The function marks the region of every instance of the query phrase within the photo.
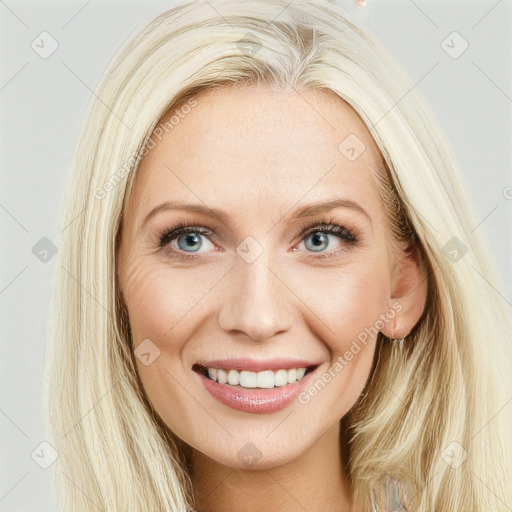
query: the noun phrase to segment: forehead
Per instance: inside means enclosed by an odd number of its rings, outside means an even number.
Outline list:
[[[132,200],[138,205],[141,212],[162,202],[177,199],[201,201],[210,206],[218,205],[227,210],[245,208],[254,212],[275,205],[281,210],[292,206],[303,198],[306,202],[342,194],[354,199],[370,201],[378,198],[372,168],[379,167],[380,153],[365,125],[351,107],[334,93],[326,90],[278,91],[260,86],[209,89],[194,97],[198,104],[176,116],[174,111],[160,122],[161,126],[174,115],[179,122],[166,125],[172,127],[160,134],[161,140],[153,137],[156,144],[142,160],[138,169]]]

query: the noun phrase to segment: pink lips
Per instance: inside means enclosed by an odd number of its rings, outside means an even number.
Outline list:
[[[283,409],[291,403],[307,386],[314,371],[304,376],[301,380],[294,383],[268,389],[251,388],[247,389],[241,387],[218,383],[202,374],[196,372],[202,383],[211,395],[225,405],[237,410],[259,414],[272,413]],[[272,359],[265,362],[241,359],[234,360],[217,360],[200,363],[203,367],[257,371],[297,368],[308,368],[317,365],[310,362],[286,359]]]

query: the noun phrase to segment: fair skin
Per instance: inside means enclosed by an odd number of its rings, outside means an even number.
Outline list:
[[[327,372],[348,351],[361,332],[372,326],[397,302],[402,309],[379,329],[390,338],[407,335],[421,316],[425,299],[424,279],[416,262],[405,254],[406,246],[390,246],[383,206],[372,173],[381,156],[367,129],[351,108],[335,95],[324,91],[278,91],[252,86],[202,92],[196,97],[198,104],[144,157],[138,170],[133,192],[127,203],[118,254],[119,283],[129,315],[134,348],[148,338],[161,353],[148,367],[136,359],[138,372],[148,398],[169,429],[188,446],[198,511],[353,511],[362,509],[354,502],[341,455],[340,422],[359,397],[371,372],[376,339],[373,333],[352,359],[306,404],[296,399],[282,410],[261,414],[233,409],[209,394],[193,367],[196,361],[238,357],[262,360],[278,357],[303,359],[317,363],[313,382]],[[145,221],[147,214],[160,204],[176,200],[226,210],[223,218],[196,211],[164,208]],[[301,225],[316,227],[323,220],[348,228],[355,242],[320,228],[320,247],[311,233],[301,235]],[[159,247],[159,235],[182,221],[211,233],[179,236]],[[299,218],[295,211],[306,205],[333,200],[342,198],[353,203]],[[367,148],[352,162],[337,147],[350,134],[355,134]],[[236,249],[249,236],[263,249],[260,256],[248,263]],[[259,456],[250,468],[238,453],[250,443],[258,449]],[[192,259],[182,260],[176,255],[193,255]]]

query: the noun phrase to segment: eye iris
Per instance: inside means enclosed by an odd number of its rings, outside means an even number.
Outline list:
[[[317,248],[323,244],[327,245],[328,241],[328,235],[322,232],[318,231],[311,234],[311,240],[314,240],[313,245],[316,249]],[[322,247],[319,248],[322,249]]]
[[[178,238],[178,245],[181,250],[188,250],[192,249],[194,252],[198,250],[201,246],[201,241],[199,235],[196,233],[191,232],[186,234],[179,237]],[[184,239],[189,243],[189,242],[193,244],[198,244],[200,245],[196,248],[185,247],[179,242]]]

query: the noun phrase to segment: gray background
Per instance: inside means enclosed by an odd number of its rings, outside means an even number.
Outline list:
[[[58,241],[58,218],[66,175],[79,124],[92,91],[115,50],[154,17],[172,5],[171,1],[106,1],[28,2],[0,0],[1,48],[0,89],[1,149],[0,221],[2,230],[0,278],[0,303],[2,322],[0,401],[0,511],[53,511],[56,505],[50,490],[49,472],[34,462],[30,455],[44,439],[41,417],[41,392],[46,324],[54,259],[43,262],[32,252],[33,246],[43,237]],[[508,0],[438,1],[416,0],[367,0],[365,8],[356,8],[356,0],[340,1],[360,24],[368,28],[395,56],[406,69],[438,117],[455,150],[475,199],[481,224],[473,227],[487,232],[498,261],[502,279],[497,290],[508,310],[512,310],[512,277],[510,272],[512,195],[511,154],[512,93],[511,88],[511,27],[512,3]],[[58,42],[58,49],[46,59],[41,58],[30,45],[44,30]],[[470,46],[456,59],[445,53],[441,43],[456,30]],[[451,37],[452,53],[460,51],[462,42]]]

